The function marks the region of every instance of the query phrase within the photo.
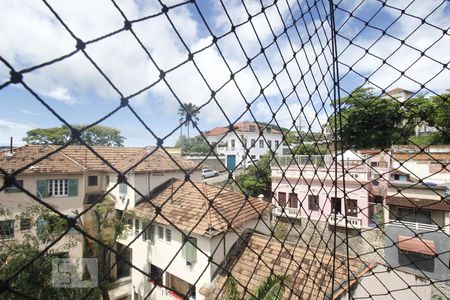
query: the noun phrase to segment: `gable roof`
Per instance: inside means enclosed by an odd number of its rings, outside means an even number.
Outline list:
[[[224,272],[220,274],[212,294],[213,298],[222,291],[228,277],[226,272],[230,271],[234,279],[248,288],[246,295],[243,289],[238,283],[238,288],[241,298],[248,298],[266,278],[270,276],[272,269],[275,275],[285,275],[289,277],[282,299],[327,299],[331,293],[331,286],[333,266],[333,255],[320,249],[304,248],[300,246],[286,241],[282,244],[275,238],[253,233],[247,245],[242,249],[228,262]],[[336,254],[334,279],[336,288],[333,294],[333,300],[347,287],[347,256]],[[350,276],[358,278],[374,266],[358,258],[349,258]],[[350,285],[356,284],[357,280],[351,280]]]
[[[267,132],[267,128],[271,128],[271,134],[281,134],[281,131],[278,130],[273,127],[275,126],[264,124],[266,123],[261,123],[249,121],[241,121],[243,122],[238,122],[233,125],[233,130],[237,132],[254,132],[250,130],[250,126],[255,126],[255,132],[258,132],[265,127]],[[206,136],[218,136],[226,134],[232,131],[230,131],[229,127],[217,127],[210,130],[204,132],[205,137]]]
[[[175,155],[169,157],[163,150],[150,147],[109,147],[93,146],[94,151],[117,169],[122,172],[130,168],[134,172],[176,171],[180,169],[179,166],[187,171],[193,170],[197,165],[192,162]],[[37,163],[23,172],[23,174],[46,173],[62,174],[74,173],[81,173],[85,171],[113,171],[110,167],[85,146],[75,146],[69,145],[48,157]],[[61,146],[55,145],[27,145],[25,146],[16,148],[12,153],[8,151],[0,152],[0,167],[10,173],[27,165],[49,154],[50,152],[58,150]]]
[[[242,225],[247,221],[256,219],[267,209],[273,207],[270,203],[251,197],[246,201],[244,195],[240,193],[225,189],[221,190],[220,188],[198,182],[194,183],[173,179],[162,186],[148,199],[144,199],[132,210],[137,217],[151,219],[154,217],[155,213],[154,205],[161,207],[161,215],[163,215],[176,225],[179,229],[187,232],[191,231],[200,235],[208,234],[211,224],[211,231],[212,235],[229,230],[228,229],[229,222],[233,228]],[[160,216],[156,216],[156,222],[161,224],[170,225],[168,221]],[[199,189],[212,201],[212,207],[209,211],[207,207],[208,202]]]
[[[60,151],[50,155],[50,156],[34,164],[34,162],[44,157],[57,149],[58,147],[38,145],[27,145],[25,146],[14,149],[12,153],[8,150],[0,153],[0,167],[4,170],[10,173],[32,164],[32,165],[20,173],[22,174],[38,174],[42,173],[65,174],[79,174],[84,172],[85,168],[75,160],[69,157]]]

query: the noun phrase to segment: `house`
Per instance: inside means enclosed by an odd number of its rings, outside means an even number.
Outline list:
[[[317,249],[309,247],[304,248],[288,241],[280,241],[270,237],[253,233],[247,242],[236,245],[238,249],[233,249],[233,258],[228,261],[219,277],[212,285],[210,299],[220,299],[224,292],[229,286],[229,278],[235,280],[240,299],[246,299],[255,294],[256,289],[272,274],[286,276],[287,280],[283,282],[284,292],[281,299],[355,299],[363,298],[383,299],[381,295],[389,295],[394,299],[431,299],[431,289],[427,279],[394,269],[389,269],[382,265],[369,263],[356,257],[349,257],[339,254],[334,254],[329,250]],[[348,286],[350,286],[350,295],[348,295]],[[349,283],[348,273],[351,278]]]
[[[204,290],[208,288],[223,261],[245,228],[249,228],[268,232],[271,205],[267,202],[251,197],[246,200],[244,195],[233,191],[212,186],[200,182],[194,183],[173,179],[166,182],[156,189],[150,196],[139,201],[132,211],[134,219],[128,235],[125,239],[120,241],[124,246],[129,244],[132,251],[132,277],[133,299],[145,299],[149,294],[151,299],[205,299]]]
[[[297,219],[306,219],[327,222],[332,226],[345,227],[344,215],[347,215],[347,226],[352,229],[359,229],[373,226],[377,215],[376,207],[383,203],[387,185],[386,180],[390,170],[389,156],[383,151],[373,152],[348,150],[334,159],[332,155],[301,156],[276,156],[276,162],[272,162],[271,168],[272,180],[272,189],[274,193],[273,203],[275,207],[273,212],[275,216]],[[344,207],[343,178],[343,172],[345,172],[345,185],[347,202]],[[337,173],[338,177],[335,176],[335,159],[338,165]]]
[[[16,185],[7,183],[0,195],[1,206],[9,213],[2,216],[1,227],[3,240],[16,238],[21,239],[24,234],[35,232],[34,223],[40,223],[28,218],[19,219],[29,207],[44,207],[16,186],[19,185],[45,203],[53,207],[64,215],[73,216],[89,208],[97,202],[103,195],[108,194],[115,202],[115,207],[119,212],[134,207],[136,201],[144,195],[148,195],[153,189],[169,178],[177,178],[184,179],[187,175],[194,180],[199,180],[201,175],[196,169],[196,164],[185,160],[178,156],[169,156],[163,150],[151,147],[109,147],[93,146],[94,153],[88,147],[71,145],[64,147],[53,145],[28,145],[8,151],[2,152],[0,156],[0,167],[9,174],[20,171],[15,177]],[[61,240],[56,246],[58,252],[67,252],[72,257],[82,257],[82,249],[81,234],[73,232]],[[64,250],[68,244],[67,239],[77,239],[76,245]],[[126,182],[118,183],[118,173],[125,173]],[[80,221],[84,224],[89,223],[89,214],[84,214]],[[3,182],[6,177],[1,176]]]
[[[49,146],[29,146],[0,152],[0,168],[9,174],[19,173],[14,176],[15,184],[2,175],[0,180],[4,188],[0,193],[0,203],[3,210],[0,223],[0,237],[3,241],[22,240],[27,234],[38,235],[47,221],[40,217],[42,211],[45,207],[29,195],[33,195],[37,198],[66,216],[74,215],[82,211],[86,188],[84,168],[78,162],[61,152],[52,153],[56,148]],[[51,252],[66,253],[72,257],[82,257],[82,235],[76,232],[71,232],[50,249]],[[20,188],[25,189],[29,194],[23,192]]]
[[[391,182],[388,191],[385,203],[385,259],[392,267],[401,269],[419,275],[439,280],[449,281],[450,277],[449,267],[450,255],[450,200],[448,187],[439,185],[404,182]]]
[[[394,145],[392,148],[392,167],[411,176],[415,181],[421,181],[443,185],[450,185],[450,145],[434,145],[421,148],[411,145]]]
[[[261,156],[266,154],[271,151],[278,155],[283,155],[283,144],[282,146],[283,137],[282,133],[279,129],[272,126],[261,123],[245,121],[236,123],[231,128],[227,127],[217,127],[203,133],[209,143],[213,144],[218,155],[223,156],[225,164],[230,171],[234,170],[237,166],[245,168],[261,158]]]

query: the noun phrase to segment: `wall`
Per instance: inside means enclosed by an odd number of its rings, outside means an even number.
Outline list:
[[[407,271],[422,276],[427,276],[434,279],[449,280],[450,278],[449,265],[449,253],[450,237],[446,234],[442,232],[430,232],[403,227],[399,227],[390,225],[386,225],[385,232],[385,242],[386,248],[385,253],[385,257],[389,264],[395,267],[408,264],[410,265],[401,268]],[[411,264],[411,261],[406,254],[400,252],[394,243],[398,241],[398,235],[413,237],[415,233],[420,234],[421,238],[425,240],[430,240],[434,241],[436,249],[436,253],[440,253],[439,258],[431,258],[427,259],[421,258],[416,263],[417,267]]]
[[[369,272],[359,280],[359,282],[351,294],[353,299],[364,299],[364,298],[376,300],[389,299],[407,299],[409,300],[416,299],[420,300],[431,299],[431,288],[428,282],[430,281],[417,276],[397,270],[389,270],[386,266],[379,265],[372,269],[373,273]],[[346,294],[340,299],[349,299],[348,294]]]
[[[61,179],[78,179],[78,195],[69,197],[52,197],[44,198],[43,201],[53,207],[60,212],[66,215],[73,215],[75,211],[81,212],[83,209],[83,204],[85,193],[85,180],[83,174],[63,175],[38,174],[34,175],[25,175],[17,176],[16,180],[23,180],[23,187],[31,193],[37,195],[36,180]],[[15,239],[19,241],[24,238],[24,234],[35,234],[35,227],[28,231],[20,232],[20,219],[19,215],[25,212],[27,208],[37,206],[35,207],[44,208],[41,204],[22,192],[9,192],[1,191],[0,198],[1,207],[9,212],[12,216],[0,216],[1,219],[15,219],[15,230],[14,235]],[[69,252],[70,257],[82,257],[82,243],[81,234],[71,234],[66,236],[51,249],[55,252]],[[32,217],[38,218],[37,214]],[[3,184],[3,179],[0,184]]]
[[[402,162],[402,167],[397,160],[393,159],[393,167],[398,169],[403,172],[411,174],[411,178],[422,179],[426,182],[432,182],[438,184],[450,184],[450,173],[445,171],[437,172],[436,170],[430,173],[430,161],[417,161],[412,159],[407,161]],[[432,157],[432,153],[429,155]]]

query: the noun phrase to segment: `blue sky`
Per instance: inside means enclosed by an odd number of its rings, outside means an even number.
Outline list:
[[[253,73],[249,66],[235,76],[240,92],[232,81],[218,92],[215,99],[201,109],[199,126],[201,130],[229,124],[218,105],[232,121],[252,120],[252,116],[246,112],[241,92],[247,100],[255,100],[250,109],[258,121],[271,121],[274,110],[278,124],[289,127],[293,124],[291,115],[297,117],[301,110],[303,124],[310,124],[313,130],[319,130],[332,110],[327,104],[323,109],[322,101],[330,102],[326,90],[332,87],[330,74],[323,75],[332,58],[327,48],[322,51],[322,47],[329,38],[329,25],[324,22],[323,29],[314,33],[327,8],[325,0],[325,7],[321,3],[291,28],[277,40],[279,48],[274,44],[252,61]],[[442,37],[442,32],[411,17],[404,16],[388,29],[388,34],[404,39],[419,26],[421,27],[401,45],[393,38],[385,36],[369,49],[373,55],[365,55],[357,45],[367,48],[382,35],[378,30],[366,27],[348,48],[344,37],[352,37],[364,27],[355,17],[341,27],[348,15],[338,9],[336,14],[340,37],[338,43],[341,62],[342,86],[344,94],[363,82],[363,78],[358,74],[369,77],[375,87],[388,88],[401,87],[415,91],[420,89],[419,83],[427,82],[427,88],[437,92],[448,88],[449,69],[443,69],[439,62],[448,63],[450,50],[449,34]],[[24,81],[31,87],[60,115],[70,123],[78,124],[94,122],[116,108],[121,97],[102,77],[82,53],[78,52],[70,58],[24,75]],[[3,16],[0,21],[0,55],[18,70],[51,60],[74,50],[75,41],[58,22],[43,2],[29,0],[1,1],[0,6]],[[217,47],[210,47],[194,56],[195,66],[191,61],[167,74],[166,79],[180,101],[203,105],[211,98],[207,84],[215,91],[230,79],[229,67],[234,72],[245,66],[247,60],[234,35],[230,34],[219,41],[218,46],[229,66],[225,64]],[[130,95],[157,80],[160,73],[130,33],[125,31],[111,37],[87,46],[86,51],[124,95]],[[7,144],[11,135],[18,144],[26,131],[33,128],[59,126],[61,122],[20,85],[10,85],[0,91],[0,144]],[[76,35],[86,42],[123,27],[123,18],[109,0],[82,1],[48,1]],[[354,11],[354,15],[381,29],[386,29],[404,8],[408,14],[426,17],[428,22],[442,28],[450,27],[450,5],[437,1],[420,1],[408,6],[410,1],[388,1],[394,8],[385,8],[373,18],[374,14],[381,5],[378,0],[369,0],[358,6],[359,2],[344,0],[338,5],[345,10]],[[253,57],[260,52],[260,42],[265,47],[273,41],[272,29],[277,36],[283,32],[283,21],[289,26],[313,1],[279,1],[265,11],[270,27],[263,13],[253,18],[251,22],[235,30],[248,57]],[[161,69],[167,70],[184,61],[189,54],[165,16],[161,16],[133,24],[133,29]],[[160,137],[164,137],[178,126],[178,102],[165,84],[160,82],[149,90],[131,99],[130,103],[147,125]],[[212,38],[192,3],[169,10],[169,15],[186,45],[193,52],[210,45]],[[123,109],[100,124],[119,128],[126,138],[126,146],[154,145],[155,140],[128,110]],[[210,28],[217,37],[230,31],[231,25],[219,1],[198,0],[198,5]],[[127,18],[133,20],[156,13],[162,8],[156,1],[116,1]],[[245,8],[240,0],[223,1],[234,25],[247,20],[246,9],[253,15],[261,10],[261,1],[245,1]],[[385,59],[389,64],[406,72],[402,77],[394,68],[384,65],[376,71],[382,63],[375,55]],[[7,68],[0,63],[0,81],[5,82],[9,77]],[[420,53],[410,47],[419,49],[437,61],[423,57],[409,69]],[[165,145],[173,145],[178,137],[179,131],[165,140]],[[272,82],[264,91],[265,98],[260,96],[260,89]],[[354,65],[353,71],[346,75],[347,65]],[[300,83],[293,92],[291,81]],[[181,1],[163,1],[169,6]],[[283,59],[288,60],[287,69],[283,69]],[[199,75],[196,66],[200,69],[204,79]],[[273,82],[273,72],[279,74]],[[280,102],[286,96],[286,106]],[[299,52],[293,60],[293,51]],[[263,1],[264,5],[270,5],[270,1]],[[192,134],[199,133],[193,128]]]

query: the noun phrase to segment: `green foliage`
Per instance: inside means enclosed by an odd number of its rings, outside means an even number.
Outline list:
[[[297,146],[292,150],[294,155],[319,155],[324,154],[324,151],[314,144],[301,144]]]
[[[118,129],[97,125],[95,125],[85,130],[81,133],[81,137],[86,144],[93,146],[115,146],[119,147],[124,145],[124,138]],[[71,134],[69,128],[63,124],[61,127],[45,128],[40,128],[29,130],[26,137],[22,140],[28,144],[50,144],[61,145],[67,142],[71,139]],[[72,125],[75,129],[80,130],[87,125]],[[72,145],[80,145],[81,143],[77,140],[73,140]]]
[[[271,155],[263,155],[257,163],[251,166],[242,174],[236,179],[238,183],[245,193],[250,195],[256,197],[261,194],[269,194],[271,190],[271,172],[270,163]]]
[[[192,138],[188,138],[183,135],[181,135],[176,143],[175,147],[180,147],[182,150],[182,155],[206,155],[210,152],[210,148],[202,136],[197,136]]]
[[[200,120],[197,116],[200,112],[198,107],[195,105],[191,103],[184,103],[182,107],[181,105],[178,111],[178,115],[180,116],[179,122],[184,124],[185,127],[187,127],[187,132],[188,138],[190,137],[189,130],[190,126],[194,127],[194,125]]]
[[[278,275],[274,274],[266,278],[266,280],[260,284],[256,290],[253,294],[249,299],[252,300],[279,300],[283,299],[283,295],[285,288],[285,283],[289,282],[289,277],[286,275]]]
[[[289,228],[287,224],[280,222],[278,222],[274,229],[274,236],[280,240],[285,240],[287,237],[289,232]]]
[[[238,291],[237,287],[237,283],[234,278],[229,277],[226,282],[224,290],[222,297],[223,300],[237,300],[241,299],[241,297]]]
[[[375,95],[372,88],[359,88],[354,91],[348,97],[341,99],[341,107],[337,117],[341,114],[342,120],[342,134],[341,138],[345,148],[383,148],[388,147],[394,143],[403,143],[406,139],[402,135],[402,122],[404,115],[403,111],[399,102],[393,99]],[[330,118],[330,124],[333,128],[335,115]]]
[[[439,136],[439,142],[445,144],[450,142],[450,90],[448,90],[440,96],[435,96],[431,98],[436,108],[434,118],[434,125],[440,129]]]

